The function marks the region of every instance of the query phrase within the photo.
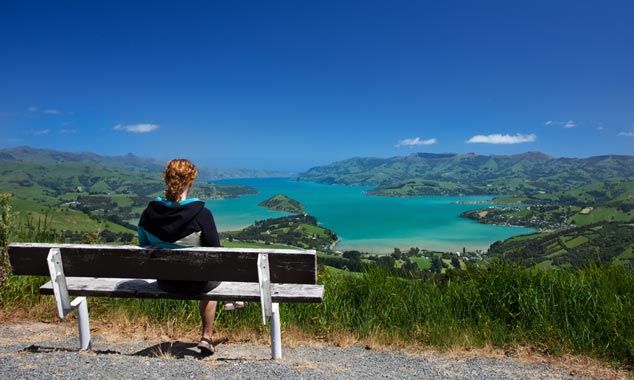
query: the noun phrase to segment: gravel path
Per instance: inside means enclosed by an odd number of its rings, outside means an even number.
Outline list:
[[[202,359],[191,342],[178,342],[158,343],[139,340],[123,343],[93,334],[93,350],[84,352],[77,351],[78,339],[74,330],[62,325],[39,323],[24,323],[0,326],[0,380],[23,379],[197,379],[374,379],[592,379],[592,377],[574,374],[568,369],[555,368],[546,363],[526,362],[510,358],[480,358],[456,357],[435,353],[414,354],[397,351],[369,350],[362,347],[337,348],[330,345],[317,343],[293,348],[284,348],[284,359],[277,361],[270,360],[270,348],[265,345],[241,343],[222,343],[217,346],[217,354]]]

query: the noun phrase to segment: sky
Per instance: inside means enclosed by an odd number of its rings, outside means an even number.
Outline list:
[[[0,3],[0,148],[23,146],[115,156],[129,153],[164,160],[184,156],[201,165],[223,168],[273,169],[298,172],[352,157],[392,157],[421,152],[508,155],[537,150],[555,157],[586,157],[609,154],[634,155],[634,1],[508,1],[473,0],[413,1],[331,0],[309,1],[35,1],[5,0]]]

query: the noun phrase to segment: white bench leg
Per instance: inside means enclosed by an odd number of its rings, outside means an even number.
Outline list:
[[[53,289],[60,318],[64,318],[68,314],[74,309],[78,307],[78,322],[80,345],[80,350],[87,350],[91,348],[91,342],[87,301],[85,297],[78,297],[71,301],[67,287],[66,279],[63,268],[61,253],[60,248],[51,248],[47,257],[47,261],[51,278]]]
[[[280,322],[279,307],[279,303],[272,303],[272,309],[273,313],[272,314],[270,330],[271,340],[272,359],[282,359],[281,331]]]
[[[86,350],[91,349],[91,340],[89,318],[88,310],[87,301],[85,297],[79,297],[72,301],[73,306],[77,306],[78,312],[78,323],[80,346],[80,350]]]

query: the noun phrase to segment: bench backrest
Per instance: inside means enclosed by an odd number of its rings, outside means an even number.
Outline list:
[[[136,278],[171,280],[258,282],[258,269],[257,260],[260,253],[268,253],[270,277],[271,283],[308,284],[316,284],[316,254],[314,250],[286,249],[211,248],[201,247],[174,249],[145,248],[136,246],[125,246],[73,244],[29,243],[13,243],[7,248],[13,273],[17,275],[35,275],[50,276],[46,258],[51,248],[60,248],[65,275],[69,277]]]

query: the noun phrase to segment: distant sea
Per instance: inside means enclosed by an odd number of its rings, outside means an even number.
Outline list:
[[[406,251],[411,247],[444,251],[480,250],[485,250],[495,241],[535,231],[528,228],[479,224],[473,221],[458,217],[464,211],[486,207],[486,204],[467,204],[463,202],[486,202],[494,196],[466,196],[462,197],[432,196],[405,198],[366,196],[363,191],[372,187],[329,185],[278,178],[260,179],[234,179],[217,181],[213,183],[247,185],[257,189],[260,193],[232,199],[206,201],[206,205],[213,212],[219,231],[242,229],[258,220],[284,216],[289,214],[269,210],[257,204],[277,194],[283,194],[304,204],[306,213],[316,217],[320,225],[335,231],[340,240],[335,249],[340,251],[355,250],[377,253],[390,253],[396,247]]]

